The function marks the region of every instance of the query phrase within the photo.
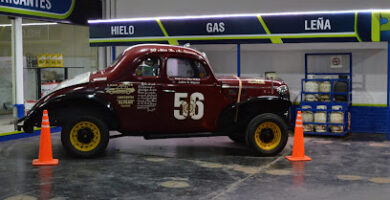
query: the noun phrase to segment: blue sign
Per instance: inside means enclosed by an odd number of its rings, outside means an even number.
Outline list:
[[[328,14],[294,15],[268,16],[263,16],[264,21],[267,26],[272,34],[285,34],[308,33],[341,33],[354,32],[355,18],[355,13],[344,13],[340,14]]]
[[[237,17],[233,18],[229,17],[219,18],[183,19],[166,19],[161,21],[167,31],[169,36],[177,36],[200,35],[224,35],[247,34],[266,34],[257,16],[248,16],[244,17]]]
[[[119,23],[119,22],[103,24],[97,23],[99,24],[91,24],[90,34],[90,38],[117,38],[140,37],[164,37],[164,35],[156,21],[135,21],[133,22],[123,22]]]
[[[378,21],[380,19],[372,16],[376,13],[364,11],[360,12],[320,13],[285,14],[277,15],[268,14],[209,16],[175,17],[140,19],[90,20],[90,45],[95,46],[118,45],[131,45],[139,43],[152,42],[176,44],[190,43],[194,44],[259,43],[297,43],[320,42],[357,42],[389,40],[390,34],[390,13],[380,13],[382,26]]]
[[[31,16],[48,18],[55,19],[65,19],[71,15],[75,5],[75,0],[0,0],[0,12],[18,15],[24,15]]]

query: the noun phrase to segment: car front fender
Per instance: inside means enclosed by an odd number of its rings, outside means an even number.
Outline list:
[[[20,129],[22,126],[24,131],[29,133],[33,132],[34,126],[40,126],[43,110],[47,109],[49,112],[50,124],[56,126],[60,126],[73,116],[79,109],[88,109],[94,111],[99,110],[99,112],[104,112],[104,118],[110,119],[109,122],[110,127],[117,128],[118,124],[117,116],[113,107],[110,102],[100,95],[83,93],[74,94],[70,93],[65,93],[51,98],[44,102],[39,105],[35,106],[33,110],[30,110],[29,114],[23,118],[19,119],[17,127]]]

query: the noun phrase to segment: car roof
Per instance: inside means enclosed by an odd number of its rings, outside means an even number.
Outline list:
[[[203,54],[204,53],[199,52],[198,50],[187,47],[171,45],[159,44],[138,44],[140,45],[135,45],[127,48],[123,53],[124,54],[130,53],[131,54],[133,53],[142,51],[143,52],[147,51],[151,52],[166,53],[187,54],[191,54],[196,56],[200,56],[204,59],[206,59]]]

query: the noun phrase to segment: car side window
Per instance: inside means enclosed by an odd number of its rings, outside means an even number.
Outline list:
[[[159,76],[160,72],[160,68],[161,64],[160,63],[160,59],[157,57],[147,57],[140,62],[136,68],[135,72],[135,76],[144,77],[155,77]]]
[[[208,74],[203,64],[200,62],[196,60],[189,59],[183,58],[169,58],[167,61],[167,74],[169,78],[199,78],[203,79],[208,77]]]

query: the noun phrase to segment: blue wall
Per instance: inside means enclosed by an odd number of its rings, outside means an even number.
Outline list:
[[[386,107],[381,107],[361,106],[351,106],[350,110],[351,114],[351,131],[357,133],[386,133]],[[292,120],[291,124],[293,125],[295,120],[297,110],[295,109],[299,108],[299,104],[291,106]]]
[[[352,132],[371,133],[386,133],[386,107],[379,107],[357,106],[352,106],[350,110],[351,114],[351,128]]]

